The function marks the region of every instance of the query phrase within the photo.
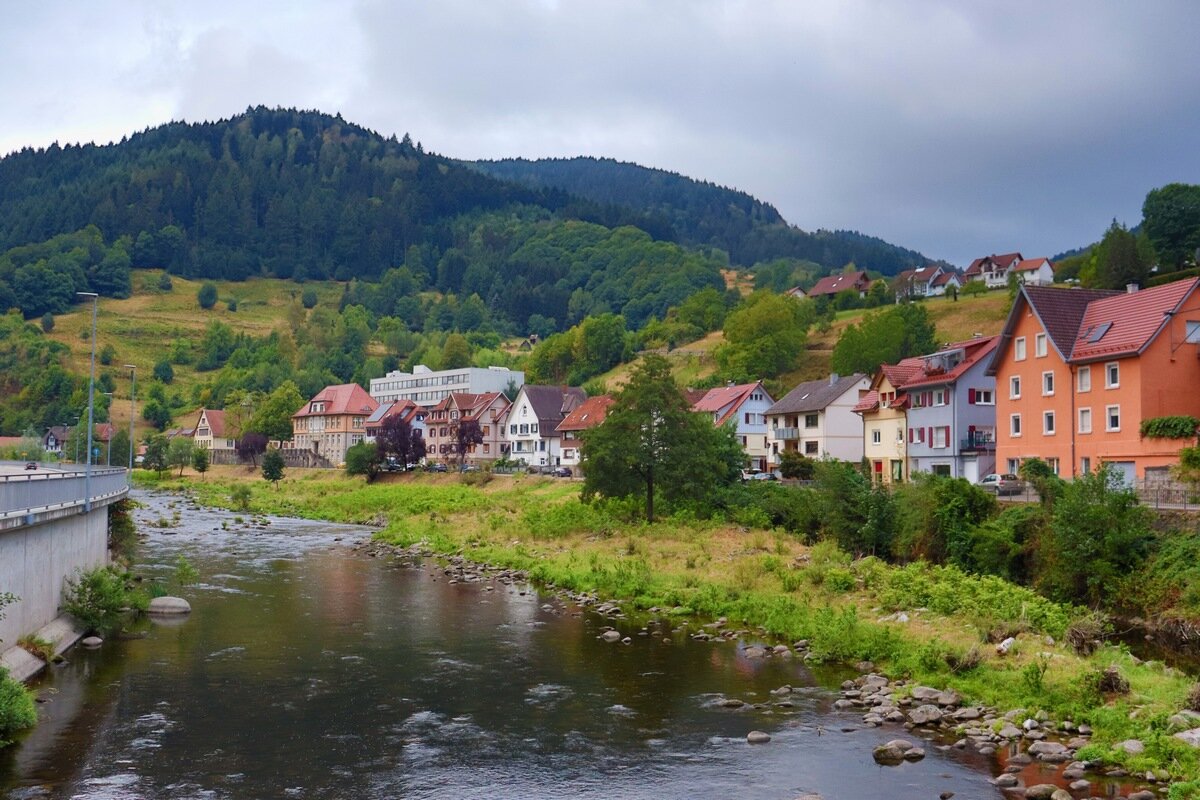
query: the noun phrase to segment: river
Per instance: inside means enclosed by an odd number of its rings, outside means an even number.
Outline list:
[[[18,745],[0,753],[0,793],[9,798],[152,799],[381,798],[758,798],[786,800],[814,792],[827,800],[930,799],[950,791],[960,798],[1002,798],[988,780],[996,766],[989,757],[928,744],[924,761],[880,768],[871,758],[872,746],[908,732],[864,727],[857,715],[833,711],[839,672],[814,673],[795,660],[745,658],[738,643],[702,643],[643,620],[614,622],[526,586],[449,581],[437,564],[369,557],[353,547],[370,537],[365,528],[271,517],[263,528],[226,511],[189,509],[180,498],[142,494],[140,572],[167,579],[181,555],[199,571],[200,582],[183,590],[194,610],[179,624],[149,624],[145,638],[112,640],[94,652],[76,648],[37,685],[42,723]],[[614,623],[633,639],[629,645],[603,642],[598,634]],[[773,739],[763,746],[745,743],[749,730],[766,731]],[[720,706],[725,697],[748,701],[740,710]],[[770,691],[785,684],[797,689],[784,699]],[[149,525],[181,514],[169,529]]]

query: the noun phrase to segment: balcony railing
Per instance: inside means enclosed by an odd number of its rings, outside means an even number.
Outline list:
[[[772,438],[779,440],[789,440],[802,438],[798,427],[781,427],[772,429],[771,434]]]
[[[979,434],[977,433],[960,440],[960,450],[967,451],[973,450],[980,451],[991,451],[996,449],[996,443],[992,434]]]

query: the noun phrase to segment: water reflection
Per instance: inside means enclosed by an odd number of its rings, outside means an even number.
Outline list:
[[[664,623],[620,624],[631,645],[603,643],[598,636],[611,621],[505,584],[452,583],[438,568],[421,569],[352,552],[364,531],[301,521],[274,520],[269,528],[219,529],[232,515],[185,509],[181,528],[153,534],[144,549],[145,571],[164,576],[180,554],[197,566],[204,582],[188,593],[195,611],[185,625],[153,627],[145,639],[112,642],[96,653],[79,651],[43,684],[45,723],[0,765],[0,786],[9,796],[123,800],[127,798],[725,798],[739,795],[781,799],[815,791],[827,798],[930,798],[948,790],[971,799],[1002,796],[987,782],[988,761],[978,756],[933,748],[925,762],[881,769],[871,760],[871,745],[896,737],[897,731],[864,729],[855,717],[831,713],[832,695],[800,663],[745,659],[734,645],[691,642]],[[772,733],[770,744],[750,747],[744,737],[754,728]],[[150,499],[147,519],[170,515],[162,497]],[[741,708],[724,708],[726,697],[746,701]],[[797,689],[789,695],[771,694],[785,683]]]

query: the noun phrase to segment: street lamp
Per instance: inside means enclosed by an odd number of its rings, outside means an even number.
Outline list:
[[[111,423],[111,413],[110,411],[109,433],[107,443],[106,466],[111,467],[111,449],[113,434],[115,430]],[[109,407],[111,410],[111,404],[113,397],[113,392],[106,392],[104,393],[109,399]]]
[[[96,338],[97,328],[98,294],[93,292],[76,292],[77,296],[90,297],[92,301],[91,356],[90,367],[88,417],[87,444],[87,460],[85,472],[85,512],[91,512],[91,499],[90,483],[92,467],[93,430],[94,420],[94,401]]]
[[[134,453],[134,410],[136,399],[136,366],[131,364],[127,364],[122,367],[131,371],[131,400],[130,421],[128,473],[127,478],[131,482]]]

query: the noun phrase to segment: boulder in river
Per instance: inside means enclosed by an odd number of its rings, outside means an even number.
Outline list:
[[[94,636],[88,636],[81,640],[81,645],[87,648],[92,649],[100,647],[103,643],[103,641],[100,637]]]
[[[765,732],[756,730],[748,733],[747,737],[747,742],[750,744],[764,744],[770,742],[771,736]]]
[[[153,598],[150,602],[148,608],[148,613],[160,615],[185,615],[191,612],[190,604],[185,599],[172,596],[164,596]]]

